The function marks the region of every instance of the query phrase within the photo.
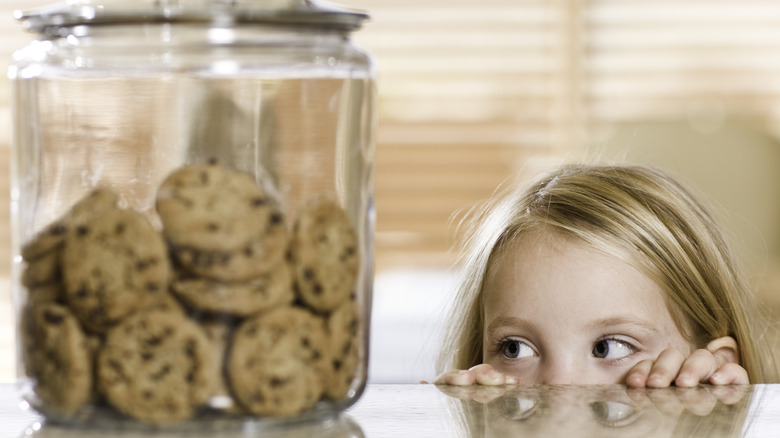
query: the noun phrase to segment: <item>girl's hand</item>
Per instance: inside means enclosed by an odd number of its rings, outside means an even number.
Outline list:
[[[448,371],[440,375],[434,380],[434,384],[446,385],[465,386],[476,384],[488,386],[509,385],[519,384],[518,378],[514,376],[504,374],[494,369],[491,365],[485,364],[479,364],[467,370],[454,370]]]
[[[679,387],[691,387],[696,386],[700,383],[708,383],[714,385],[741,385],[750,384],[746,370],[739,365],[738,347],[735,340],[730,337],[721,337],[709,343],[706,348],[696,350],[687,358],[679,351],[675,349],[664,350],[655,360],[643,360],[636,364],[626,375],[626,384],[631,387],[667,387],[673,384]]]

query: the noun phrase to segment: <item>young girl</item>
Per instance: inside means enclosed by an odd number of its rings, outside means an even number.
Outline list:
[[[456,385],[496,385],[526,383],[562,384],[621,383],[634,387],[694,386],[704,382],[715,385],[760,383],[772,380],[775,374],[751,321],[755,316],[747,308],[748,291],[724,238],[707,210],[682,186],[660,170],[636,166],[596,166],[579,165],[563,167],[532,185],[528,191],[511,195],[481,219],[464,259],[465,271],[451,316],[452,325],[440,358],[440,374],[434,383]]]

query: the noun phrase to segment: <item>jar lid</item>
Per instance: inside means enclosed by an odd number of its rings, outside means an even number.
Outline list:
[[[315,0],[67,0],[63,2],[26,11],[15,11],[15,18],[20,21],[26,30],[42,33],[56,35],[59,28],[81,25],[107,25],[111,24],[184,22],[201,23],[210,23],[221,26],[245,23],[299,25],[310,25],[333,28],[338,28],[349,31],[358,29],[368,17],[367,13],[318,4]]]

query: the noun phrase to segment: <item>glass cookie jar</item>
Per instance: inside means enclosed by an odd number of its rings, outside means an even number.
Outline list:
[[[250,421],[273,425],[339,413],[358,400],[365,386],[373,273],[373,196],[375,68],[371,55],[354,45],[349,37],[369,17],[362,12],[321,5],[309,0],[74,0],[17,14],[18,21],[38,39],[15,53],[9,76],[12,86],[12,292],[16,302],[18,375],[24,399],[47,417],[66,423],[186,427]]]

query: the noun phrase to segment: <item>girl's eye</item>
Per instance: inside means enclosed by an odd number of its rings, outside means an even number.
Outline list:
[[[501,342],[499,350],[505,357],[513,359],[529,357],[533,357],[535,355],[535,351],[525,343],[521,341],[512,339],[506,339]]]
[[[594,357],[602,359],[619,359],[627,356],[637,351],[637,349],[629,343],[615,339],[605,338],[599,340],[594,344],[592,352]]]
[[[639,416],[638,410],[633,406],[618,402],[607,401],[605,402],[597,402],[591,403],[591,409],[593,414],[598,421],[606,426],[615,427],[622,427],[633,423]]]

